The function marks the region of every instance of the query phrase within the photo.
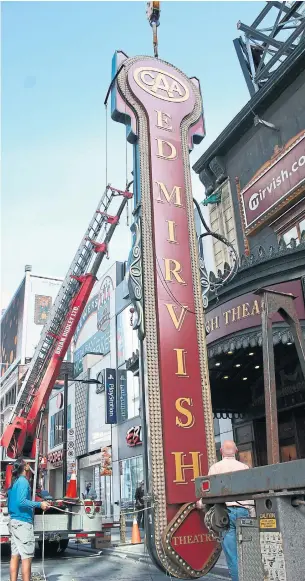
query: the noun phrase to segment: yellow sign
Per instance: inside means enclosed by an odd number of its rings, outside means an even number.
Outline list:
[[[260,518],[260,529],[276,529],[276,519],[274,518]]]
[[[135,70],[133,75],[136,83],[140,87],[146,92],[160,99],[171,102],[185,102],[189,97],[189,88],[177,77],[165,71],[152,67],[144,66],[146,67],[140,67]]]

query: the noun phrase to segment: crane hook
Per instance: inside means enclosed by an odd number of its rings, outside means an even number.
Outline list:
[[[153,1],[151,2],[147,2],[147,7],[146,12],[147,18],[153,30],[153,38],[154,56],[158,59],[158,43],[157,28],[160,24],[160,1]]]

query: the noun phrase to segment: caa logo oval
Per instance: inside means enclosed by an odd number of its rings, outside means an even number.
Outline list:
[[[142,88],[146,92],[160,99],[171,102],[185,102],[189,97],[189,88],[177,77],[169,73],[153,67],[139,67],[134,72],[134,79],[138,86]]]

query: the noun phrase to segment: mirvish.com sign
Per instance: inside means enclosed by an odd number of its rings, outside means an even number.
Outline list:
[[[244,211],[246,228],[252,228],[257,222],[261,223],[265,222],[269,213],[273,211],[279,203],[283,201],[305,182],[305,131],[301,135],[290,148],[286,149],[284,153],[273,162],[263,173],[259,175],[242,190],[241,195]]]

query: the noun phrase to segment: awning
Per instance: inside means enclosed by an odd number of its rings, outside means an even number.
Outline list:
[[[254,329],[256,330],[251,329],[251,332],[247,331],[236,333],[229,337],[227,337],[223,340],[219,340],[208,347],[208,359],[212,358],[223,353],[229,353],[239,349],[246,349],[250,347],[262,346],[262,334],[261,327]],[[289,328],[285,326],[277,327],[279,326],[274,325],[273,330],[273,344],[276,345],[280,343],[289,345],[294,343],[294,338]],[[305,323],[303,322],[302,329],[304,338],[305,340]]]

